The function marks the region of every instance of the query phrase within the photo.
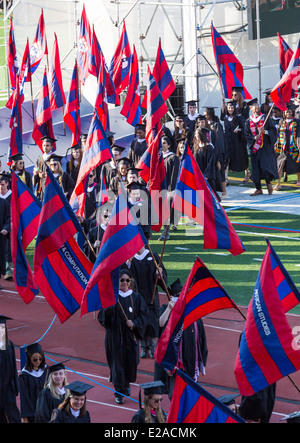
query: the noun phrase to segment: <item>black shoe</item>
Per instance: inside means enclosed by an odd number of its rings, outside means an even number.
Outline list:
[[[115,403],[118,404],[124,404],[124,398],[119,396],[116,396],[115,399]]]
[[[3,289],[1,285],[0,286],[0,290],[2,290]]]

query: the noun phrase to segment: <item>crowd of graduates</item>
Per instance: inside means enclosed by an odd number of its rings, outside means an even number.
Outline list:
[[[173,197],[179,172],[181,155],[187,141],[203,174],[220,201],[227,196],[228,172],[244,172],[244,184],[251,180],[255,186],[252,197],[263,194],[261,181],[265,180],[268,194],[281,188],[281,180],[288,181],[290,174],[297,174],[296,186],[300,186],[300,130],[298,117],[299,109],[297,99],[283,112],[273,106],[270,100],[269,91],[265,91],[266,102],[260,106],[256,98],[245,103],[241,88],[233,88],[231,101],[223,100],[220,117],[216,116],[214,107],[205,107],[203,114],[198,113],[196,100],[187,102],[188,114],[179,113],[174,116],[174,130],[163,122],[163,134],[161,144],[169,202]],[[99,311],[97,320],[105,329],[105,351],[110,370],[110,380],[114,386],[116,404],[123,404],[126,397],[130,396],[130,383],[135,382],[140,358],[154,358],[155,346],[167,323],[170,314],[183,287],[179,279],[172,283],[168,282],[168,273],[160,257],[144,247],[121,267],[119,286],[119,299],[117,304]],[[35,344],[27,347],[27,363],[16,378],[13,344],[8,339],[6,330],[6,338],[2,340],[2,350],[6,350],[8,355],[0,353],[0,372],[9,367],[0,381],[0,421],[38,422],[61,421],[73,422],[90,420],[85,401],[85,395],[90,386],[67,384],[63,362],[46,368],[44,354],[40,344]],[[91,262],[95,262],[121,181],[128,193],[128,205],[133,209],[147,239],[151,239],[151,199],[145,182],[140,178],[138,164],[147,149],[144,123],[135,127],[133,139],[124,156],[125,148],[115,144],[115,133],[106,132],[114,158],[90,172],[84,218],[80,220],[86,235],[86,242],[82,247]],[[57,155],[53,147],[56,140],[47,136],[43,138],[43,152],[37,159],[32,175],[26,169],[22,153],[11,159],[11,168],[36,196],[42,202],[44,193],[48,165],[69,200],[75,187],[87,136],[83,133],[80,144],[72,147],[64,169],[62,156]],[[200,374],[204,374],[208,355],[204,325],[201,319],[184,331],[180,347],[180,365],[191,378],[197,381]],[[9,201],[11,193],[10,184],[10,172],[0,175],[0,256],[1,274],[7,279],[12,279],[12,267],[9,244],[10,220]],[[268,423],[274,405],[275,397],[275,387],[271,387],[253,400],[249,407],[243,399],[244,418]],[[174,375],[166,371],[155,362],[155,389],[147,396],[166,394],[171,398],[174,385]],[[178,229],[179,215],[172,212],[169,229],[164,225],[159,240],[166,241]],[[147,421],[165,421],[165,414],[156,406],[153,402]],[[160,306],[158,284],[170,296],[168,304]],[[134,422],[145,420],[146,408],[135,416]],[[103,182],[108,191],[106,202],[101,201]],[[16,407],[15,398],[20,388],[21,412]],[[7,319],[4,315],[1,323],[5,325]],[[274,189],[272,182],[277,181]]]

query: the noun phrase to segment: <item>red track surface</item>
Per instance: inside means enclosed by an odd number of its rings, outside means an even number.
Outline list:
[[[88,407],[93,423],[130,423],[132,416],[138,408],[138,384],[153,380],[154,361],[150,359],[142,359],[139,365],[136,383],[131,385],[131,398],[125,398],[124,404],[120,406],[115,404],[112,384],[108,382],[109,370],[107,366],[104,347],[104,338],[105,332],[98,322],[94,314],[87,314],[80,318],[80,313],[77,313],[62,325],[57,317],[52,326],[45,336],[42,344],[49,364],[70,358],[66,365],[68,369],[68,382],[78,379],[95,385],[93,389],[88,392]],[[238,391],[237,385],[233,371],[240,333],[244,326],[244,321],[241,315],[234,310],[222,310],[214,313],[204,319],[209,352],[206,370],[206,376],[199,382],[210,392],[216,396]],[[8,322],[9,336],[16,348],[16,355],[19,360],[19,352],[18,347],[37,341],[46,333],[55,315],[43,297],[38,297],[27,306],[17,293],[13,282],[0,281],[3,289],[0,293],[0,313],[14,318]],[[279,422],[283,415],[300,410],[300,393],[287,377],[277,383],[277,399],[272,417],[271,422]],[[288,315],[288,319],[292,327],[300,325],[300,316]],[[291,376],[296,385],[300,387],[300,375],[299,371]],[[167,413],[170,405],[168,398],[164,395],[163,408]],[[166,298],[162,296],[162,303],[166,303]],[[241,400],[238,396],[237,403]],[[243,309],[244,315],[247,310]]]

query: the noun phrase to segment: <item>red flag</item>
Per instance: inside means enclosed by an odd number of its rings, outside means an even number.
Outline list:
[[[24,101],[24,89],[25,83],[31,81],[31,73],[30,60],[29,45],[29,41],[27,38],[27,40],[22,59],[19,74],[20,91],[20,95],[21,105]],[[6,104],[6,108],[12,109],[13,101],[13,93]]]
[[[279,51],[279,57],[280,73],[280,77],[282,77],[287,69],[293,55],[293,52],[289,46],[282,37],[279,33],[277,33],[278,37]]]
[[[110,128],[109,119],[109,115],[107,99],[106,83],[105,72],[104,59],[101,51],[100,56],[100,67],[98,75],[98,82],[97,95],[95,103],[95,107],[98,113],[100,120],[105,131],[108,131]]]
[[[287,105],[290,101],[293,93],[298,91],[298,86],[300,82],[300,78],[299,74],[300,70],[299,66],[300,62],[300,40],[299,38],[296,51],[295,51],[288,67],[281,79],[273,89],[270,94],[272,100],[275,106],[276,106],[283,111],[287,109]]]
[[[7,54],[7,63],[11,89],[15,89],[16,85],[16,74],[17,76],[19,70],[16,50],[14,33],[12,17],[10,17],[10,26],[8,43]]]
[[[13,156],[19,153],[23,153],[22,130],[22,113],[21,102],[19,92],[19,78],[17,74],[16,81],[16,87],[13,93],[13,100],[11,116],[9,126],[11,130],[10,142],[9,149],[8,159]],[[10,160],[7,163],[10,167],[12,162]]]
[[[63,86],[61,69],[59,51],[58,43],[56,33],[54,34],[55,38],[53,48],[52,57],[50,62],[49,73],[49,90],[50,106],[52,110],[62,107],[66,102]]]
[[[131,49],[130,48],[125,22],[124,20],[123,23],[122,32],[117,46],[114,54],[112,58],[110,67],[109,71],[118,94],[124,90],[128,85],[129,80],[130,62]]]
[[[79,78],[82,84],[84,84],[86,80],[90,73],[89,70],[89,61],[91,49],[91,28],[86,13],[85,6],[83,3],[83,7],[81,17],[80,29],[78,41],[78,60],[79,74]]]
[[[136,50],[134,45],[133,47],[133,52],[131,56],[131,63],[129,85],[127,95],[120,113],[126,117],[126,121],[133,126],[142,123],[142,114],[140,98],[139,74],[138,65],[138,60]]]
[[[66,124],[72,132],[72,142],[71,146],[76,145],[80,140],[81,133],[80,110],[79,87],[79,82],[77,64],[77,60],[75,60],[75,64],[73,69],[73,73],[71,81],[70,88],[67,101],[65,108],[64,115],[64,120]]]
[[[31,75],[36,71],[44,55],[48,54],[47,42],[46,37],[45,24],[44,20],[43,9],[42,9],[37,28],[35,37],[33,41],[32,45],[30,49],[30,53]]]

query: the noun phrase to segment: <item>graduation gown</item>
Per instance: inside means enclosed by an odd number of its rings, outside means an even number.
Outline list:
[[[176,185],[178,177],[179,169],[180,162],[178,157],[172,152],[163,153],[163,155],[165,168],[166,180],[166,184],[168,192],[171,192],[175,190]]]
[[[102,225],[92,227],[89,231],[87,237],[96,254],[97,254],[98,250],[97,252],[94,247],[94,244],[98,239],[101,243],[105,230],[105,225],[100,224]],[[92,263],[95,263],[96,259],[90,248],[86,242],[84,246],[84,252],[85,254],[89,259]]]
[[[147,329],[144,336],[153,338],[158,337],[159,329],[158,317],[160,304],[157,286],[156,287],[154,298],[153,297],[154,285],[156,280],[156,266],[148,249],[147,249],[140,255],[136,254],[131,260],[130,266],[129,268],[132,274],[136,284],[137,292],[141,294],[147,305],[149,313]],[[162,275],[167,286],[167,273],[163,263],[161,266],[163,270]],[[161,258],[155,252],[154,257],[158,265]],[[162,287],[162,284],[159,278],[158,285]],[[152,304],[152,297],[154,302]]]
[[[37,401],[35,419],[35,423],[47,423],[50,421],[52,412],[55,409],[63,402],[65,398],[65,394],[59,395],[59,397],[57,398],[53,396],[48,386],[39,393]]]
[[[0,423],[6,423],[6,416],[9,423],[20,423],[21,421],[20,413],[17,407],[16,402],[16,398],[19,392],[19,387],[17,370],[15,352],[13,343],[9,340],[8,342],[8,346],[6,350],[0,350]]]
[[[118,392],[125,393],[130,382],[136,382],[137,367],[139,362],[138,344],[137,339],[143,339],[148,321],[148,311],[146,303],[141,295],[130,290],[126,294],[120,293],[119,299],[118,303],[110,307],[100,310],[98,314],[98,322],[106,329],[105,342],[106,357],[110,368],[112,383],[117,387]],[[119,305],[120,303],[128,319],[132,320],[134,325],[133,331],[126,326],[126,321],[124,314]]]
[[[32,181],[32,177],[30,173],[27,171],[26,170],[19,172],[20,171],[15,171],[18,176],[27,186],[31,191],[33,190]]]
[[[257,185],[263,178],[266,182],[270,182],[275,179],[278,179],[277,165],[276,156],[274,150],[274,144],[276,140],[277,136],[277,132],[271,120],[268,119],[265,125],[265,129],[269,132],[264,135],[264,139],[262,148],[258,149],[257,153],[253,153],[254,136],[251,130],[250,125],[250,119],[252,116],[245,122],[245,135],[250,151],[250,156],[252,168],[251,179]]]
[[[94,218],[96,214],[95,212],[97,207],[97,196],[100,190],[100,187],[97,183],[93,183],[92,185],[88,187],[86,195],[85,212],[85,216],[87,219],[90,218]]]
[[[34,192],[37,198],[41,201],[43,201],[44,194],[45,188],[46,178],[40,178],[38,173],[37,175],[33,175],[33,180],[32,178]],[[48,163],[50,156],[54,153],[52,152],[47,155],[40,155],[37,159],[35,165],[35,169],[36,169],[40,172],[46,172],[47,166],[47,161]]]
[[[145,413],[144,409],[139,409],[134,415],[131,420],[131,423],[145,423]],[[151,415],[153,423],[159,423],[156,415],[151,411]],[[163,410],[163,412],[165,416],[165,421],[167,418],[165,414]]]
[[[84,416],[75,417],[71,412],[64,409],[62,410],[59,409],[56,417],[53,423],[90,423],[90,415],[88,411],[87,410]]]
[[[216,152],[214,148],[211,144],[207,144],[206,146],[202,147],[202,151],[201,149],[196,150],[194,155],[197,163],[202,173],[208,181],[209,180],[216,180]]]
[[[249,164],[249,160],[247,148],[247,141],[244,134],[244,120],[237,116],[233,119],[225,115],[224,123],[225,135],[225,141],[226,151],[228,154],[228,160],[229,170],[236,172],[244,171],[248,168]],[[242,130],[235,133],[233,132],[238,126]]]
[[[141,141],[139,139],[135,138],[131,143],[129,150],[128,159],[136,166],[138,162],[148,148],[147,143],[145,139]]]
[[[40,375],[38,376],[33,375],[29,372],[23,369],[19,375],[20,393],[21,417],[24,418],[28,418],[30,423],[34,423],[35,419],[36,410],[36,406],[39,393],[43,390],[46,378],[47,370],[40,371]]]
[[[65,194],[67,199],[70,200],[71,195],[75,187],[75,183],[71,176],[68,173],[64,172],[63,173],[62,177],[56,177],[57,180],[63,190],[64,194]]]
[[[135,214],[137,219],[140,223],[141,227],[146,238],[149,239],[151,236],[151,208],[150,206],[151,202],[143,200],[142,199],[137,202],[132,202],[132,201],[129,197],[128,201],[128,205],[130,210],[132,209],[132,210]]]
[[[0,199],[0,231],[4,230],[8,231],[9,234],[10,232],[10,226],[11,220],[10,209],[10,205],[7,200],[8,199]],[[6,254],[8,235],[4,235],[0,234],[0,277],[1,279],[1,275],[5,275],[6,273]]]

